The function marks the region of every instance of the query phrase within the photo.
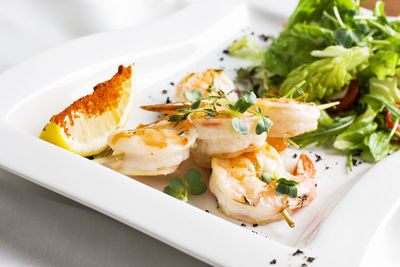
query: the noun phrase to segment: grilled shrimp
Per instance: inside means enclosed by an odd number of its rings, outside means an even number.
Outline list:
[[[258,98],[255,106],[261,108],[261,114],[269,117],[274,124],[270,129],[268,136],[278,138],[289,138],[317,129],[318,123],[318,119],[320,116],[320,109],[315,103],[302,103],[292,99],[284,98],[263,98],[259,100]]]
[[[255,149],[264,145],[266,138],[266,134],[265,132],[257,136],[256,131],[255,131],[259,117],[247,112],[241,115],[241,120],[245,122],[249,127],[248,134],[244,135],[234,130],[232,126],[232,117],[228,114],[222,114],[212,118],[207,118],[206,116],[196,115],[191,117],[190,119],[197,134],[196,146],[194,148],[192,152],[195,161],[204,167],[209,167],[210,160],[206,157],[223,157],[228,158],[235,157],[243,153],[255,150]]]
[[[126,175],[139,176],[144,176],[165,175],[176,171],[182,161],[186,160],[190,155],[190,149],[195,143],[196,135],[189,123],[183,122],[178,125],[172,122],[166,120],[162,120],[149,125],[141,125],[133,130],[125,130],[117,132],[110,136],[108,142],[113,151],[113,155],[100,161],[104,162],[111,168]]]
[[[257,99],[256,105],[251,108],[255,109],[255,107],[260,108],[262,115],[269,117],[274,124],[269,130],[268,137],[273,138],[289,138],[317,129],[318,123],[318,119],[320,116],[320,109],[315,103],[303,103],[292,99],[282,98],[263,98],[261,99]],[[141,107],[147,111],[159,112],[166,114],[176,114],[178,109],[186,108],[190,107],[190,103],[174,103],[170,104],[166,104],[145,106]]]
[[[212,174],[210,178],[209,187],[211,191],[216,197],[218,201],[220,211],[229,216],[250,223],[263,224],[273,222],[282,219],[281,212],[285,210],[290,213],[297,209],[310,203],[316,197],[316,185],[315,170],[312,162],[305,154],[301,154],[300,158],[293,174],[286,170],[278,153],[274,148],[267,144],[265,146],[255,151],[243,154],[241,156],[227,159],[217,158],[212,158]],[[280,195],[275,192],[276,181],[271,181],[269,185],[261,180],[261,176],[263,172],[279,178],[283,177],[289,180],[296,180],[299,184],[297,185],[298,195],[294,198],[284,195]]]
[[[191,91],[195,89],[200,90],[203,94],[203,96],[207,96],[216,94],[215,91],[209,92],[208,90],[211,86],[218,90],[220,90],[227,94],[227,98],[231,101],[237,101],[237,93],[229,93],[236,89],[236,88],[232,81],[222,70],[214,69],[208,69],[203,72],[198,72],[192,73],[187,76],[178,83],[176,87],[176,92],[174,98],[175,102],[183,102],[187,101],[184,95],[185,92]]]

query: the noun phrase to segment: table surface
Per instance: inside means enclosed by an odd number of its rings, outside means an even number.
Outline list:
[[[399,16],[400,14],[400,7],[399,0],[383,0],[383,1],[385,5],[385,11],[387,15],[394,16]],[[373,9],[377,0],[368,0],[366,1],[361,3],[361,6],[371,9]]]
[[[7,266],[143,266],[205,266],[205,264],[140,232],[66,198],[42,188],[4,170],[0,170],[0,266]],[[36,54],[75,38],[97,32],[111,30],[136,24],[145,23],[172,13],[195,0],[172,0],[168,1],[156,0],[116,0],[111,3],[101,3],[94,0],[71,1],[65,0],[53,1],[39,0],[35,1],[25,0],[0,2],[0,35],[8,38],[2,38],[2,48],[0,52],[0,72]],[[385,0],[387,13],[391,15],[399,15],[400,7],[397,0]],[[375,1],[367,1],[361,4],[366,7],[373,7]]]

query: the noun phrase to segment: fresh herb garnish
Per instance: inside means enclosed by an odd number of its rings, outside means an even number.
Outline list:
[[[273,181],[277,184],[275,188],[275,192],[278,194],[282,195],[286,195],[292,198],[293,198],[297,197],[297,189],[296,185],[300,184],[298,182],[293,180],[289,180],[285,178],[277,178],[275,172],[273,176],[267,173],[263,173],[261,176],[261,180],[266,183],[269,184]]]
[[[210,93],[215,93],[214,95],[210,95],[206,97],[202,97],[201,91],[196,89],[190,92],[185,92],[185,97],[189,100],[193,102],[189,108],[177,110],[180,114],[169,115],[167,120],[179,123],[187,118],[190,114],[197,113],[205,113],[208,119],[216,116],[224,112],[229,113],[232,117],[232,128],[243,135],[247,135],[249,131],[249,125],[242,119],[240,115],[246,112],[250,112],[258,117],[258,122],[256,128],[256,134],[259,135],[264,132],[268,133],[270,127],[272,123],[267,116],[263,116],[260,109],[253,110],[249,108],[256,104],[257,97],[252,91],[244,91],[241,98],[240,98],[234,103],[228,103],[227,96],[223,91],[215,89],[212,85],[206,90]],[[207,107],[203,108],[199,108],[203,102]]]
[[[191,91],[188,91],[184,92],[184,94],[185,98],[193,102],[194,102],[198,101],[202,99],[202,92],[200,90],[196,89],[195,89]]]
[[[276,181],[278,184],[275,189],[275,192],[282,195],[287,195],[292,198],[298,197],[297,196],[297,189],[296,185],[299,183],[293,180],[288,180],[284,178],[280,178]]]
[[[186,202],[188,200],[187,196],[187,192],[185,192],[184,184],[181,178],[177,177],[173,177],[169,182],[169,185],[163,189],[163,192],[178,199],[180,199]]]
[[[263,173],[261,176],[261,180],[266,183],[269,184],[270,184],[270,183],[274,178],[274,177],[267,173]]]
[[[205,183],[201,182],[201,173],[196,169],[189,169],[185,175],[184,181],[186,189],[191,195],[200,195],[204,193],[207,189],[207,187]]]
[[[234,117],[232,120],[232,126],[234,130],[242,134],[243,135],[247,135],[249,131],[249,126],[244,121],[237,117]]]
[[[174,177],[170,180],[168,185],[163,190],[163,192],[169,195],[186,202],[188,199],[188,193],[192,195],[200,195],[204,193],[207,189],[206,183],[201,182],[201,172],[196,169],[189,169],[186,173],[183,181],[178,177]]]

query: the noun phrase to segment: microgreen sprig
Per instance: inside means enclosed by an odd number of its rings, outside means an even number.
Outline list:
[[[217,94],[204,97],[201,91],[196,89],[190,92],[185,92],[184,94],[187,99],[193,103],[189,108],[176,110],[181,113],[178,114],[169,115],[168,120],[179,123],[193,113],[206,113],[208,118],[212,118],[220,114],[220,111],[224,111],[232,116],[232,128],[236,131],[244,135],[247,135],[249,131],[249,126],[243,119],[239,116],[247,111],[250,112],[258,117],[258,121],[255,134],[260,135],[264,132],[268,132],[272,123],[267,116],[262,116],[260,108],[256,107],[256,110],[249,109],[256,104],[257,98],[253,92],[249,91],[244,91],[241,98],[240,98],[234,103],[229,103],[227,97],[231,92],[226,94],[221,90],[217,90],[215,87],[211,86],[207,89],[208,94],[214,92]],[[201,103],[206,103],[212,106],[208,108],[200,108]]]
[[[232,105],[232,104],[228,105],[227,109],[228,113],[229,113],[235,117],[232,121],[232,125],[233,129],[245,135],[248,133],[248,125],[235,114],[238,113],[243,113],[247,111],[250,112],[258,117],[258,121],[256,129],[256,134],[259,135],[264,132],[268,133],[269,129],[272,124],[268,117],[261,114],[261,109],[257,106],[255,111],[249,108],[256,104],[257,98],[254,92],[248,91],[244,91],[242,98],[236,101],[236,103]]]
[[[204,193],[207,189],[206,183],[201,182],[201,174],[199,170],[195,169],[189,169],[185,175],[184,180],[178,177],[174,177],[170,180],[168,185],[163,190],[163,192],[178,199],[180,199],[186,203],[188,199],[188,193],[192,195],[200,195]]]
[[[277,178],[275,172],[273,176],[267,173],[263,173],[261,176],[261,180],[266,183],[269,184],[273,181],[277,183],[275,190],[276,193],[280,195],[286,195],[292,198],[296,198],[298,193],[296,185],[298,185],[298,182],[293,180],[288,180],[284,178]]]

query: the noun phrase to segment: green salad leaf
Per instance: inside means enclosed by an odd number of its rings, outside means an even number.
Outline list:
[[[391,102],[400,102],[400,92],[398,83],[398,79],[397,77],[393,77],[387,78],[383,80],[379,80],[378,78],[372,77],[369,80],[369,85],[370,93],[372,94],[379,95]]]
[[[254,39],[249,36],[245,35],[240,39],[234,42],[228,49],[230,55],[235,57],[249,59],[249,60],[258,61],[262,59],[264,55],[265,51],[261,49]]]
[[[311,131],[295,137],[291,138],[295,143],[303,147],[305,147],[311,144],[316,143],[320,145],[324,143],[329,139],[334,136],[341,133],[351,125],[355,119],[356,115],[351,115],[343,117],[337,117],[333,119],[327,119],[325,114],[325,116],[320,118],[319,121],[317,130]]]
[[[369,67],[371,71],[378,79],[382,80],[389,76],[394,76],[396,72],[396,67],[399,60],[399,54],[394,51],[390,50],[379,50],[370,58],[369,63]]]
[[[364,144],[363,142],[365,137],[376,131],[378,125],[373,121],[378,113],[371,106],[367,106],[367,108],[365,112],[355,120],[353,124],[344,131],[337,136],[333,144],[334,147],[339,150],[353,150],[362,148]]]
[[[237,80],[246,85],[248,89],[254,91],[258,97],[275,97],[278,92],[280,97],[322,103],[341,101],[337,108],[321,112],[317,130],[291,138],[292,141],[303,147],[315,143],[320,146],[330,140],[335,149],[348,152],[350,158],[361,153],[362,159],[372,162],[378,161],[399,148],[400,131],[391,124],[398,123],[400,116],[400,93],[399,85],[400,69],[400,20],[393,20],[386,17],[383,2],[378,0],[372,14],[360,12],[359,1],[347,0],[299,0],[298,5],[279,35],[265,52],[263,60],[250,67],[239,69]],[[355,81],[356,86],[348,86],[351,81]],[[260,129],[263,121],[259,119]]]
[[[338,46],[334,47],[328,47],[326,50],[318,52],[318,56],[322,57],[326,51],[326,57],[315,61],[309,64],[305,64],[297,68],[290,72],[280,88],[280,95],[285,95],[294,87],[303,81],[306,81],[301,87],[302,91],[308,94],[308,100],[323,99],[342,89],[345,86],[349,84],[363,65],[368,62],[369,54],[369,49],[365,47],[353,47],[349,49],[343,49],[343,47]],[[337,56],[332,56],[333,50],[337,50]],[[294,95],[295,98],[300,95]]]
[[[368,162],[376,162],[386,157],[390,149],[390,142],[391,136],[389,132],[383,131],[376,131],[378,132],[374,132],[368,136],[364,139],[364,145],[367,147],[363,151],[361,155],[362,159]]]

